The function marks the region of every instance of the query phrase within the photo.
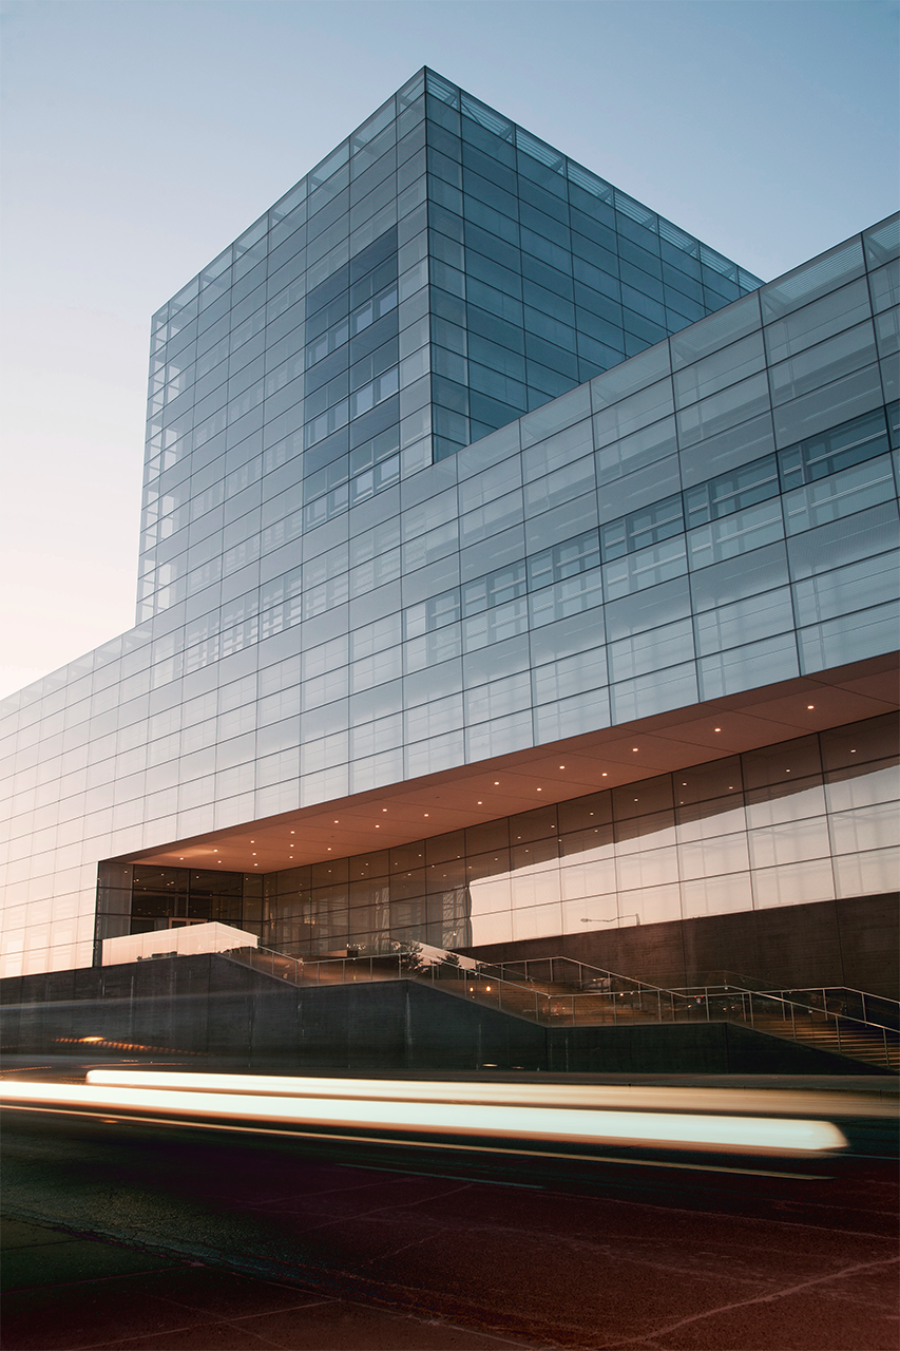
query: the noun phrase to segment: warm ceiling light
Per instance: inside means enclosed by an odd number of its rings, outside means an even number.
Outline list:
[[[807,707],[808,710],[813,710],[815,706],[812,704],[808,704]]]
[[[494,781],[494,786],[499,786],[499,781]]]
[[[381,825],[377,824],[375,826],[376,829],[379,829]]]
[[[559,769],[563,770],[565,769],[565,765],[559,765]]]
[[[293,834],[296,832],[293,830],[291,830],[290,833]]]
[[[542,790],[539,786],[536,790],[537,792],[541,792]]]
[[[387,808],[383,808],[382,811],[384,813],[386,813],[388,809]]]
[[[719,727],[715,727],[713,731],[717,733],[721,732],[721,728]]]
[[[426,819],[429,815],[429,813],[425,813],[424,816]]]
[[[633,752],[637,752],[639,748],[637,747],[633,747],[632,750]]]
[[[482,800],[478,800],[476,805],[483,805]]]
[[[337,824],[339,823],[339,819],[334,819],[334,823]]]
[[[327,851],[329,852],[333,851],[331,849],[331,847],[328,847]]]
[[[256,841],[253,839],[251,839],[250,842],[253,843]]]
[[[606,777],[608,776],[607,772],[602,772],[602,777]]]

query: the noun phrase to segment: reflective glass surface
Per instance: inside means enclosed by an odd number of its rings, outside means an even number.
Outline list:
[[[176,841],[892,651],[896,648],[897,354],[888,339],[897,311],[895,217],[767,286],[434,74],[422,72],[154,316],[138,616],[136,627],[3,703],[5,972],[85,965],[92,961],[98,861],[147,852]],[[513,890],[518,864],[483,873],[479,914],[522,913],[563,933],[584,896],[654,891],[642,921],[671,916],[690,880],[694,906],[734,905],[712,882],[679,871],[681,838],[661,820],[635,854],[599,853],[589,888],[569,898],[542,873]],[[778,832],[753,846],[740,906],[781,903],[799,890],[755,880],[786,857]],[[871,862],[842,866],[837,895],[876,868],[866,826],[849,814],[839,828]],[[131,883],[121,882],[100,904],[111,917]],[[210,915],[228,912],[233,900],[208,898]],[[802,886],[832,895],[814,869]],[[183,920],[203,891],[190,884]],[[448,934],[461,911],[447,900]]]

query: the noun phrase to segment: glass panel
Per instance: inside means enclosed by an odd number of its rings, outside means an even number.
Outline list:
[[[864,270],[862,243],[860,237],[855,238],[791,272],[776,282],[762,288],[760,292],[765,323],[777,319],[862,275]]]

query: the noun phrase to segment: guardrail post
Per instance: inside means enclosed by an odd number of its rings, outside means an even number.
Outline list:
[[[883,1041],[885,1053],[885,1062],[888,1068],[891,1068],[891,1065],[889,1051],[886,1033],[886,1029],[882,1028]]]
[[[840,1053],[841,1050],[840,1019],[836,1014],[835,1016],[835,1026],[837,1037],[838,1049]]]
[[[796,1033],[795,1014],[794,1005],[792,1001],[789,1006],[790,1007],[792,1028],[792,1039],[797,1040]]]

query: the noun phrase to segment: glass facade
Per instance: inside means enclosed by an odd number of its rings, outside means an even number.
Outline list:
[[[213,919],[256,933],[263,946],[302,956],[354,949],[387,950],[393,942],[422,943],[449,949],[580,932],[582,926],[632,926],[888,891],[896,887],[900,809],[897,719],[885,716],[770,746],[392,848],[258,876],[136,864],[102,864],[100,902],[110,936]]]
[[[878,801],[831,806],[825,737],[816,743],[817,802],[797,818],[759,809],[744,755],[740,824],[723,801],[699,815],[705,873],[672,775],[651,782],[667,820],[632,831],[612,800],[602,807],[611,835],[569,864],[562,803],[538,866],[496,854],[503,867],[440,889],[396,892],[393,856],[350,875],[364,855],[320,865],[346,873],[332,883],[311,872],[210,878],[192,870],[116,859],[494,758],[809,676],[897,649],[898,218],[882,222],[767,286],[432,73],[423,71],[154,317],[137,626],[3,703],[2,747],[7,824],[3,975],[91,963],[101,860],[100,936],[149,922],[234,917],[297,952],[416,931],[450,946],[575,930],[586,919],[666,919],[885,890],[883,863],[834,864],[883,849],[882,843],[844,849],[831,825],[845,811],[882,821]],[[511,824],[474,825],[453,863],[488,867],[469,835],[482,829],[513,852]]]

